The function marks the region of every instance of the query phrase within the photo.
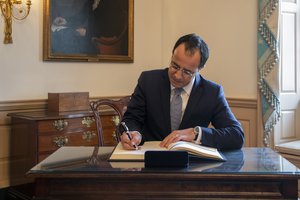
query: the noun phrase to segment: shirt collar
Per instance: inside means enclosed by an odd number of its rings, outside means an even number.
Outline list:
[[[195,77],[194,75],[191,81],[190,81],[188,85],[184,86],[183,89],[188,96],[190,96],[191,91],[194,83],[195,81]],[[171,90],[172,92],[175,87],[171,85]]]

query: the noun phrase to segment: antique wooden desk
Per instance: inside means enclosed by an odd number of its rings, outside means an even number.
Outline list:
[[[36,178],[36,199],[119,199],[218,199],[222,198],[227,199],[297,199],[298,179],[300,179],[300,171],[295,166],[275,152],[268,148],[245,148],[239,151],[223,152],[227,159],[227,162],[216,162],[200,160],[190,160],[189,168],[179,169],[157,169],[144,168],[144,162],[108,162],[107,159],[112,151],[112,147],[62,147],[53,154],[30,170],[26,176]]]

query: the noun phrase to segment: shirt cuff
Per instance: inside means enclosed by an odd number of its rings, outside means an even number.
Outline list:
[[[201,144],[202,131],[201,127],[198,135],[196,139],[195,141],[194,139],[194,143],[197,144]]]

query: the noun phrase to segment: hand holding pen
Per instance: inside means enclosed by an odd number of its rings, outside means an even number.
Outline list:
[[[124,123],[126,122],[121,122],[121,124],[129,140],[130,140],[130,144],[127,143],[128,145],[134,147],[135,150],[139,149],[137,148],[139,147],[135,144],[131,142],[133,139],[133,138],[126,124]]]

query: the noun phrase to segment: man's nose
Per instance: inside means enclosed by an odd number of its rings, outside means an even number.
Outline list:
[[[179,71],[178,69],[175,73],[176,78],[178,79],[182,79],[183,77],[183,73],[181,69]]]

